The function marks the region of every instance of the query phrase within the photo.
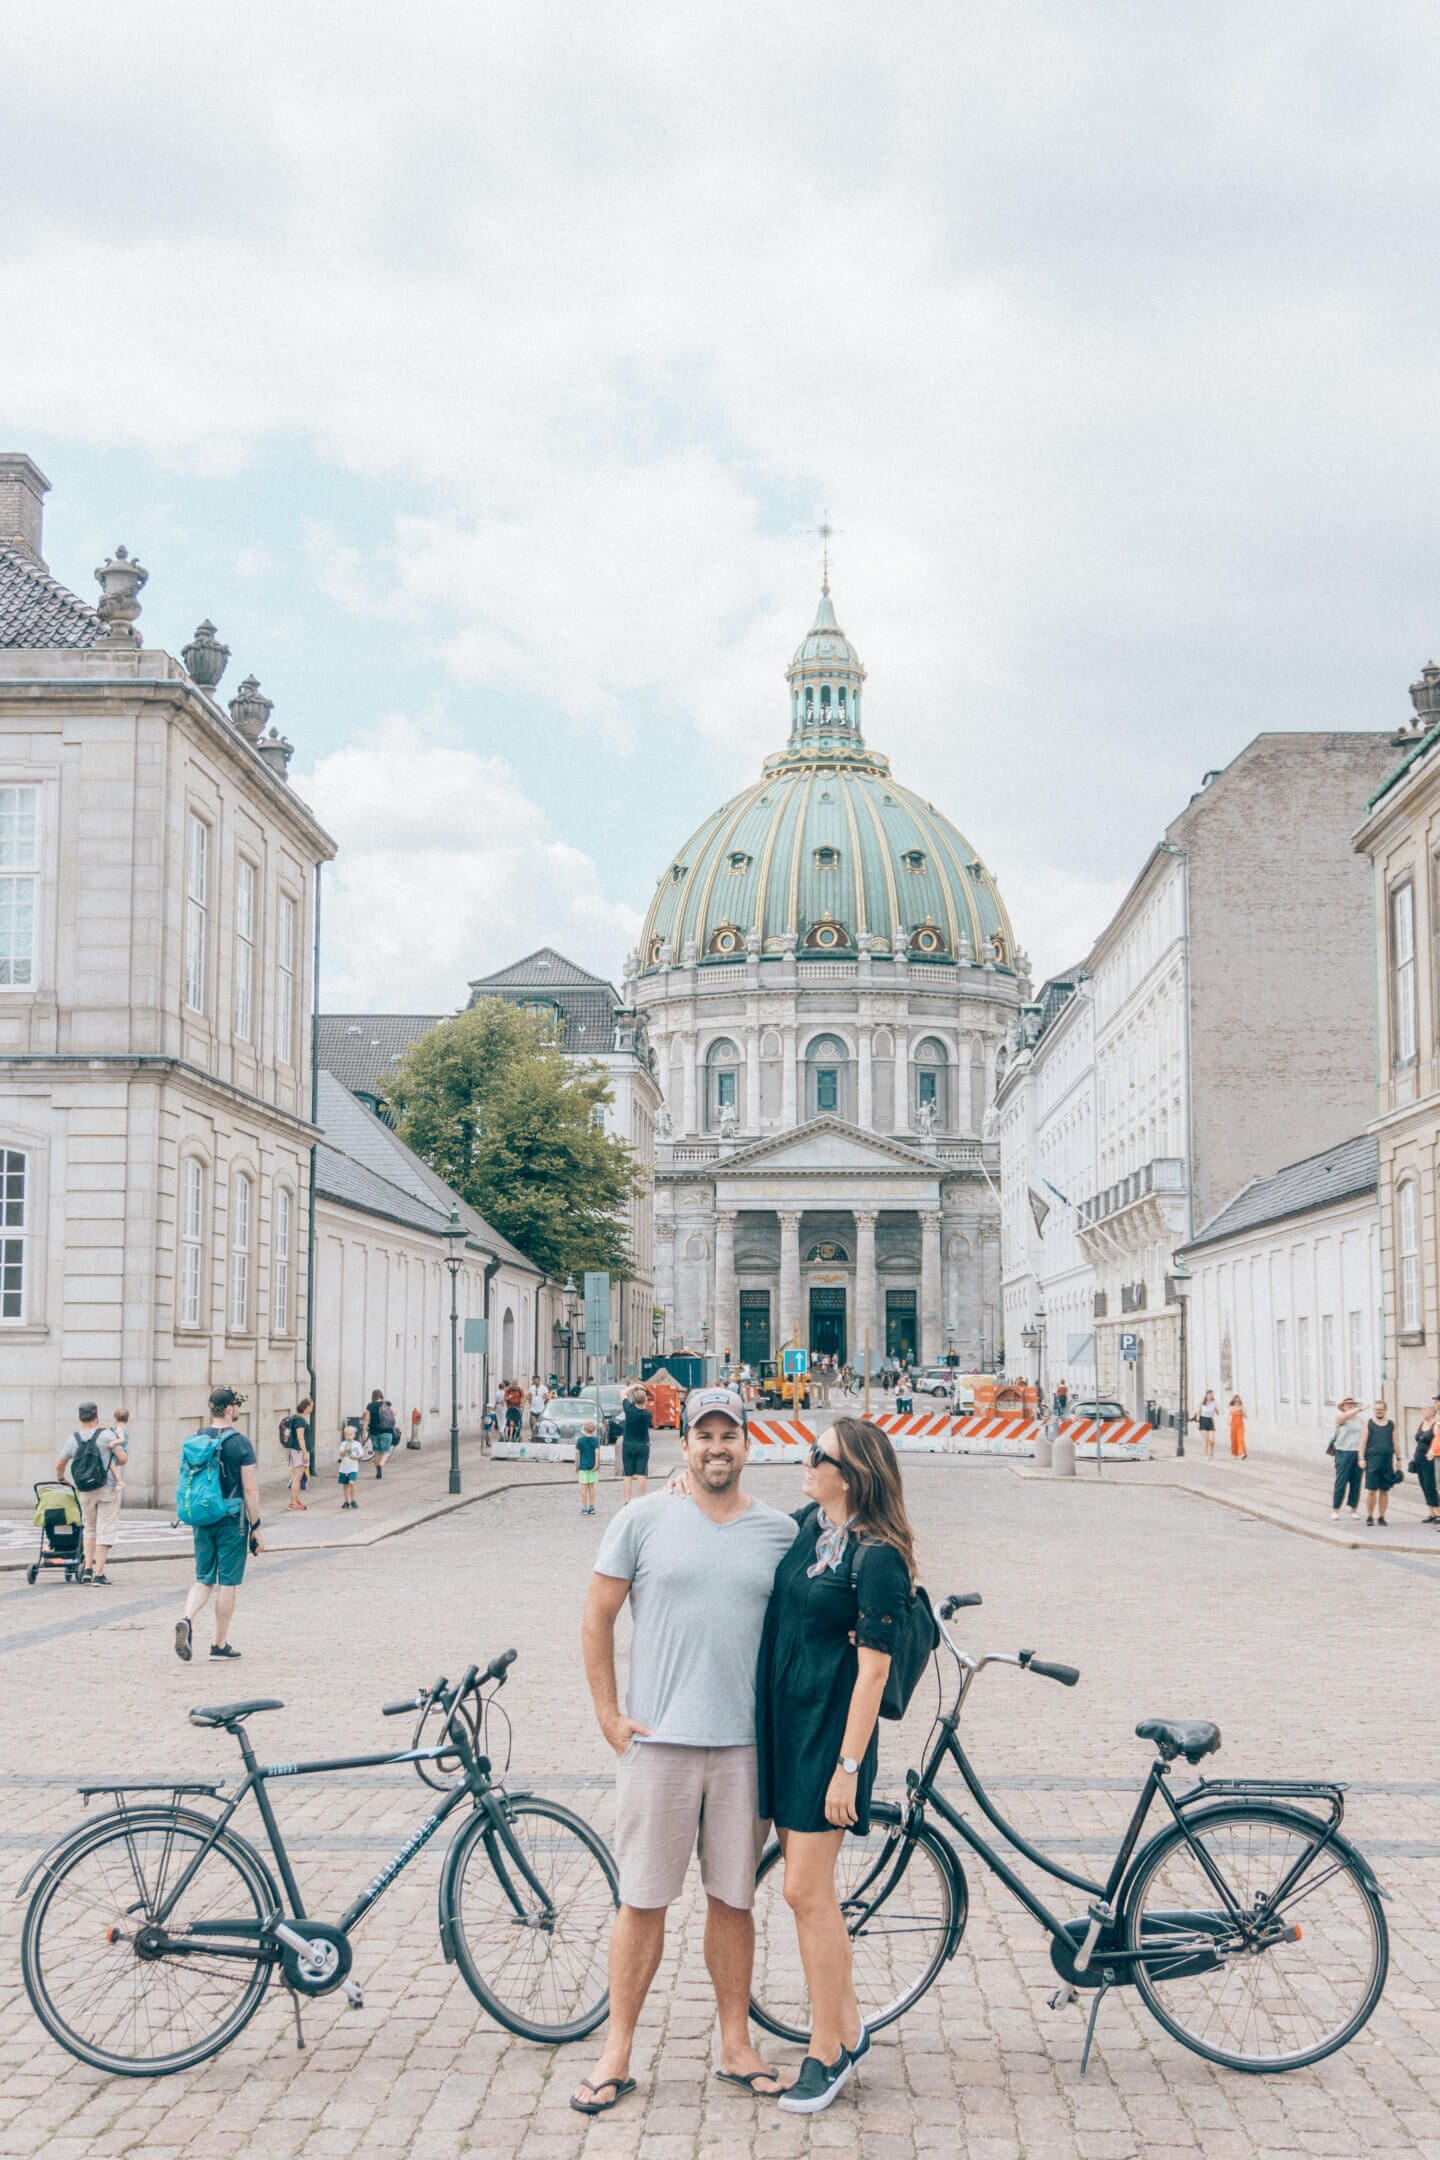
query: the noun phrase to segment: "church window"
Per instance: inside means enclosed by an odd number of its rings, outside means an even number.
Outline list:
[[[38,851],[38,788],[34,786],[0,787],[0,987],[25,988],[34,982],[34,933],[39,866]]]
[[[840,858],[838,849],[831,845],[821,845],[814,850],[814,857],[817,867],[824,869],[830,869],[837,866]]]
[[[808,950],[831,951],[847,949],[850,945],[849,933],[844,926],[827,916],[822,918],[807,931],[803,946]]]
[[[732,1069],[718,1070],[715,1076],[717,1106],[721,1108],[734,1106],[736,1101],[736,1072]]]
[[[705,1123],[708,1130],[718,1130],[723,1112],[738,1112],[740,1097],[740,1056],[732,1039],[721,1038],[710,1045],[705,1058]]]
[[[915,875],[922,875],[926,868],[926,855],[922,849],[914,848],[904,851],[901,859],[907,871]]]
[[[27,1244],[30,1221],[28,1205],[28,1156],[20,1150],[0,1147],[0,1321],[23,1322],[26,1311]]]
[[[923,956],[945,955],[947,948],[947,943],[943,933],[933,922],[928,920],[914,931],[909,941],[911,951]]]
[[[920,1103],[934,1105],[936,1100],[938,1076],[935,1070],[922,1070],[918,1073],[918,1098]]]
[[[655,934],[651,938],[647,949],[646,960],[647,967],[654,967],[658,965],[663,941],[659,934]]]
[[[742,850],[733,850],[728,857],[728,865],[731,875],[741,876],[749,869],[752,859],[750,855]]]
[[[833,1112],[838,1108],[839,1092],[839,1071],[833,1067],[817,1067],[816,1072],[816,1103],[818,1111]]]
[[[709,956],[732,957],[744,951],[744,935],[732,924],[726,923],[719,926],[711,936],[706,949]]]
[[[687,866],[677,862],[671,868],[672,882],[677,883],[682,882],[687,873]]]

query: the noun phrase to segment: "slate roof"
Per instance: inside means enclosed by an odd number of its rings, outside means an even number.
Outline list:
[[[58,583],[40,563],[23,551],[0,540],[0,648],[77,648],[95,645],[105,626],[94,609]]]
[[[388,1015],[344,1014],[319,1016],[319,1064],[351,1092],[384,1095],[386,1073],[400,1055],[449,1015]]]
[[[1192,1251],[1250,1231],[1342,1201],[1376,1192],[1378,1184],[1378,1142],[1372,1135],[1361,1135],[1283,1169],[1269,1177],[1253,1180],[1197,1234],[1184,1250]]]
[[[453,1203],[472,1240],[486,1251],[531,1274],[542,1275],[543,1271],[493,1228],[331,1072],[322,1070],[318,1077],[318,1114],[325,1141],[317,1150],[317,1191],[337,1202],[436,1234],[443,1233]]]
[[[498,993],[512,987],[590,986],[606,989],[614,997],[612,987],[602,979],[584,970],[551,947],[546,946],[490,976],[471,983],[471,992]]]
[[[614,1015],[620,1001],[612,984],[584,970],[548,945],[490,976],[471,983],[471,1006],[491,996],[519,1006],[553,1005],[562,1023],[561,1047],[569,1055],[593,1056],[611,1051],[614,1046]]]

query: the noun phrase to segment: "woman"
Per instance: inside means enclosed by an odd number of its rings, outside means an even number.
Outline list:
[[[876,1725],[896,1635],[907,1614],[914,1584],[914,1542],[893,1447],[885,1434],[866,1421],[842,1416],[810,1449],[797,1538],[777,1570],[758,1661],[756,1722],[761,1815],[773,1819],[784,1856],[784,1895],[794,1915],[811,2002],[812,2027],[807,2053],[796,2082],[778,2098],[783,2110],[810,2114],[828,2108],[870,2046],[854,1991],[850,1940],[835,1892],[836,1863],[847,1828],[867,1835],[878,1751]]]
[[[384,1462],[394,1444],[396,1435],[393,1414],[386,1403],[382,1389],[375,1388],[366,1409],[366,1437],[373,1453],[376,1480],[382,1479]]]
[[[1334,1483],[1332,1501],[1332,1520],[1340,1521],[1342,1504],[1347,1504],[1353,1514],[1358,1508],[1362,1478],[1361,1454],[1363,1430],[1358,1401],[1348,1395],[1337,1404],[1337,1423],[1328,1451],[1334,1459]]]
[[[1215,1435],[1218,1413],[1218,1406],[1213,1391],[1207,1388],[1197,1414],[1198,1427],[1202,1438],[1204,1456],[1213,1457],[1215,1449]]]
[[[1386,1403],[1382,1400],[1376,1402],[1366,1428],[1364,1450],[1365,1467],[1366,1527],[1372,1527],[1378,1519],[1380,1527],[1386,1527],[1389,1492],[1392,1486],[1402,1481],[1403,1473],[1400,1465],[1395,1424],[1389,1417]]]
[[[1236,1394],[1230,1398],[1229,1431],[1231,1456],[1237,1459],[1247,1459],[1246,1436],[1246,1417],[1242,1399]]]
[[[1417,1476],[1427,1508],[1425,1522],[1440,1525],[1440,1489],[1437,1485],[1437,1455],[1431,1451],[1436,1447],[1437,1416],[1440,1412],[1440,1397],[1436,1397],[1422,1415],[1415,1433],[1410,1467]]]
[[[289,1508],[293,1511],[305,1511],[307,1504],[301,1497],[308,1469],[308,1455],[313,1407],[312,1398],[300,1398],[296,1411],[281,1421],[281,1438],[289,1467]]]

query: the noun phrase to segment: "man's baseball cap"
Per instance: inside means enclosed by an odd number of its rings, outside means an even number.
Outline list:
[[[713,1413],[722,1414],[744,1430],[746,1419],[745,1406],[742,1397],[734,1390],[720,1385],[691,1390],[686,1399],[687,1423],[692,1426],[703,1416]]]
[[[238,1406],[242,1403],[243,1397],[233,1388],[226,1386],[218,1386],[210,1392],[209,1405],[212,1409],[221,1410]]]

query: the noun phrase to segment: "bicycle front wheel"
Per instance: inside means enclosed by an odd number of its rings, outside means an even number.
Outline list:
[[[274,1904],[262,1863],[244,1842],[227,1831],[216,1840],[161,1928],[155,1916],[202,1849],[211,1831],[202,1817],[146,1809],[102,1824],[62,1854],[33,1896],[22,1933],[21,1960],[25,1985],[36,2014],[53,2037],[77,2058],[113,2075],[153,2076],[182,2071],[215,2055],[237,2036],[257,2009],[270,1979],[271,1961],[262,1955],[226,1955],[204,1937],[207,1920],[247,1923],[258,1929]],[[242,1950],[232,1936],[224,1948]]]
[[[1235,1900],[1236,1914],[1227,1908],[1200,1857],[1179,1826],[1163,1835],[1140,1860],[1125,1897],[1128,1947],[1149,1953],[1135,1968],[1136,1985],[1149,2010],[1174,2037],[1211,2062],[1242,2071],[1277,2072],[1312,2065],[1346,2044],[1370,2018],[1383,1990],[1388,1963],[1388,1931],[1378,1895],[1354,1848],[1337,1838],[1306,1859],[1326,1826],[1301,1810],[1239,1801],[1188,1817],[1186,1829]]]
[[[619,1904],[618,1880],[611,1854],[595,1830],[563,1806],[529,1795],[502,1801],[507,1839],[483,1809],[461,1833],[447,1871],[456,1960],[471,1991],[497,2021],[519,2037],[554,2043],[578,2040],[596,2029],[608,2014],[608,1947],[610,1926]]]
[[[872,2033],[896,2021],[927,1991],[958,1944],[967,1910],[964,1876],[947,1843],[926,1823],[910,1841],[903,1836],[901,1811],[890,1803],[873,1803],[869,1835],[845,1837],[838,1856],[836,1887],[851,1940],[854,1985],[863,2021]],[[805,2042],[811,2029],[810,2005],[793,1918],[783,1900],[783,1861],[778,1843],[769,1845],[756,1876],[756,1950],[750,2015],[767,2031],[784,2041]]]

